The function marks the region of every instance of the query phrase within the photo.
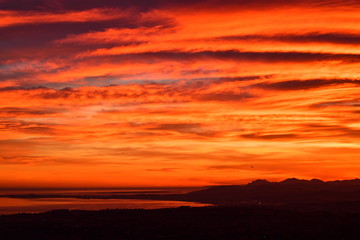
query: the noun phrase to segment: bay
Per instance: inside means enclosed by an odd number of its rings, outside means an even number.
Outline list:
[[[199,189],[197,188],[125,188],[103,189],[97,189],[0,189],[0,195],[15,195],[15,197],[0,197],[0,214],[33,213],[45,212],[48,211],[61,209],[78,210],[91,210],[114,209],[136,209],[140,208],[145,209],[171,208],[183,206],[197,207],[208,206],[208,204],[197,203],[195,202],[171,201],[156,200],[134,199],[94,199],[72,198],[71,195],[91,196],[98,195],[102,196],[111,195],[155,194],[184,193]],[[26,198],[16,197],[17,193],[18,195],[29,194],[41,195],[44,194],[57,196],[44,198]]]

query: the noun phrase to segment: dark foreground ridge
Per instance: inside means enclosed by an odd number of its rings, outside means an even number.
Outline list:
[[[341,240],[360,240],[360,179],[351,180],[324,182],[316,179],[310,180],[288,179],[281,182],[269,182],[265,180],[258,180],[245,185],[223,186],[217,186],[185,194],[155,194],[96,196],[65,196],[84,198],[139,198],[146,199],[191,201],[216,204],[218,206],[196,208],[186,207],[148,210],[140,209],[119,209],[95,211],[65,210],[58,210],[44,213],[5,215],[0,216],[0,239],[13,240],[110,240],[114,239],[125,240],[230,240],[234,239],[255,240],[259,239],[280,240],[308,240],[312,239]],[[39,197],[39,195],[24,195],[23,198]],[[46,197],[58,197],[53,194]]]
[[[256,240],[260,239],[279,240],[307,240],[311,239],[322,240],[342,239],[349,240],[360,239],[360,214],[319,212],[300,212],[261,206],[211,207],[194,208],[186,207],[150,210],[137,209],[129,210],[74,211],[60,210],[37,214],[21,214],[0,216],[0,227],[1,239],[12,240],[106,240],[202,240],[230,240],[234,239],[241,240]]]

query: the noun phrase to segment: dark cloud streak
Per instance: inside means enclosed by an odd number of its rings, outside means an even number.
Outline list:
[[[269,140],[280,140],[291,139],[299,137],[297,134],[266,134],[262,135],[258,134],[242,134],[241,137],[249,139]]]
[[[336,85],[345,84],[356,84],[356,85],[360,84],[360,80],[348,79],[312,79],[308,80],[292,80],[277,82],[268,82],[258,83],[251,86],[265,89],[278,90],[282,91],[283,90],[305,90],[323,87],[328,87]]]
[[[273,63],[276,62],[302,62],[325,61],[360,62],[360,54],[341,54],[331,53],[309,52],[278,52],[274,51],[264,52],[251,52],[232,50],[228,50],[226,51],[211,51],[189,52],[173,52],[169,51],[147,52],[136,54],[123,54],[111,56],[100,57],[100,58],[117,60],[116,59],[123,61],[136,60],[140,62],[148,62],[149,60],[162,61],[166,60],[179,61],[188,61],[201,60],[214,59],[226,61],[244,61],[267,62]]]
[[[19,115],[27,114],[32,115],[45,115],[58,113],[60,111],[58,111],[51,109],[35,109],[29,108],[11,107],[2,107],[4,108],[0,108],[0,117],[2,114]]]
[[[356,34],[335,32],[333,33],[309,33],[294,35],[296,34],[289,34],[267,35],[249,35],[229,36],[225,36],[217,39],[220,39],[218,40],[235,41],[275,41],[295,43],[322,43],[345,44],[352,44],[356,45],[360,44],[360,34]]]
[[[52,11],[57,12],[67,10],[82,10],[92,8],[110,7],[113,8],[124,8],[135,7],[142,11],[146,11],[166,7],[178,7],[195,6],[205,8],[212,8],[216,7],[220,8],[229,7],[241,9],[252,8],[262,9],[265,8],[272,8],[284,6],[298,6],[296,5],[307,6],[331,7],[340,6],[348,6],[359,7],[360,3],[356,0],[344,0],[340,1],[336,0],[274,0],[271,1],[267,0],[254,0],[252,1],[246,0],[171,0],[104,0],[100,1],[96,0],[6,0],[0,3],[1,9],[8,10],[31,10]]]

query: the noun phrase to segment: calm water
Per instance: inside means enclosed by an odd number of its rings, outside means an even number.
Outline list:
[[[180,193],[185,193],[202,189],[205,187],[165,187],[163,188],[32,188],[18,189],[20,188],[12,189],[0,189],[0,195],[26,194],[42,194],[59,195],[57,194],[66,195],[99,195],[134,194],[149,193],[154,194],[159,193],[157,194]]]
[[[207,206],[207,204],[196,203],[192,202],[169,201],[134,199],[88,199],[66,198],[30,198],[26,199],[16,198],[0,197],[0,214],[29,213],[35,213],[59,209],[82,210],[90,210],[113,209],[119,208],[136,209],[136,208],[151,209],[185,206],[190,206],[194,207]],[[160,189],[12,189],[0,190],[0,195],[30,194],[71,195],[108,195],[150,193],[182,193],[197,190],[200,188],[162,188]]]

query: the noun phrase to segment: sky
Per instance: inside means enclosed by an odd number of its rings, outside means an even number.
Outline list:
[[[139,186],[196,186],[226,184],[242,184],[257,179],[280,180],[291,177],[305,179],[318,178],[323,180],[350,179],[358,177],[360,173],[360,3],[356,0],[206,0],[199,1],[181,0],[124,0],[0,0],[0,187],[94,187]]]

